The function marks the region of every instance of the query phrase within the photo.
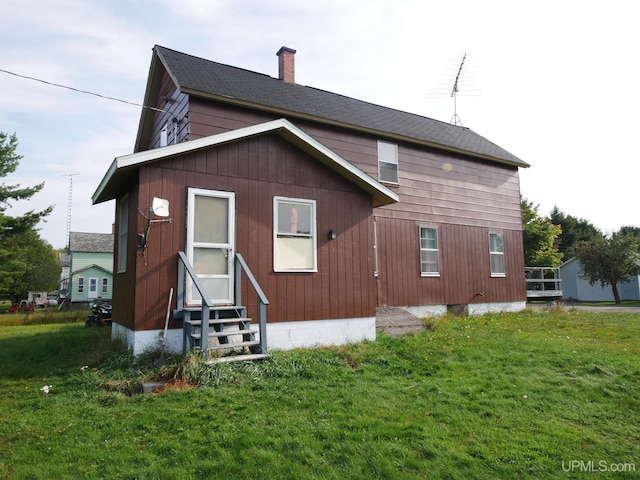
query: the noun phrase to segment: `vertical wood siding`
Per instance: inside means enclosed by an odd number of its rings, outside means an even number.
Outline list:
[[[134,249],[137,273],[133,306],[136,330],[162,328],[169,288],[177,286],[177,251],[186,249],[186,235],[185,231],[187,187],[236,192],[236,251],[244,257],[270,301],[268,312],[269,322],[375,316],[376,301],[372,249],[360,246],[373,244],[372,200],[370,196],[277,135],[267,135],[162,161],[140,169],[138,207],[144,211],[155,196],[169,200],[172,223],[152,224],[146,258]],[[273,196],[311,199],[316,200],[318,273],[274,273],[273,268]],[[255,297],[243,280],[243,303],[250,307],[249,315],[257,316],[253,306]],[[143,231],[144,219],[137,213],[137,231]],[[338,232],[337,240],[329,240],[328,233],[331,228]]]
[[[272,203],[263,201],[274,194],[309,198],[309,191],[329,205],[328,212],[344,210],[338,218],[325,217],[318,202],[319,242],[327,235],[320,230],[320,222],[335,223],[339,238],[320,249],[318,262],[329,270],[318,276],[300,274],[293,278],[277,277],[259,254],[242,252],[238,234],[238,251],[258,262],[261,281],[266,280],[270,297],[296,299],[288,302],[277,301],[270,309],[270,319],[329,318],[359,311],[354,305],[367,303],[373,295],[379,305],[399,306],[522,301],[526,300],[518,169],[442,151],[399,142],[399,186],[391,186],[400,196],[400,203],[375,209],[377,223],[379,274],[371,291],[372,251],[372,218],[363,223],[360,211],[347,212],[345,199],[325,191],[308,189],[309,176],[317,175],[313,167],[308,172],[288,158],[280,158],[280,151],[289,148],[269,141],[267,148],[248,142],[237,148],[212,150],[204,163],[201,154],[174,160],[171,167],[162,167],[166,179],[183,171],[188,185],[195,186],[211,175],[217,177],[210,184],[221,190],[245,189],[247,198],[261,203],[249,211],[244,225],[247,252],[266,250],[272,251],[271,224],[263,219],[272,217]],[[288,117],[291,121],[329,148],[374,178],[378,178],[377,140],[396,140],[319,124],[305,119]],[[188,139],[194,139],[275,119],[281,116],[190,97],[188,101]],[[420,276],[419,247],[419,226],[436,226],[439,236],[441,275],[433,278]],[[503,233],[505,242],[506,278],[492,278],[489,271],[488,232]],[[181,239],[176,232],[173,237],[174,251],[184,248],[184,233]],[[357,245],[367,254],[350,255]],[[175,181],[178,189],[182,180],[178,177]],[[304,189],[300,195],[294,184]],[[239,202],[238,219],[242,211]],[[168,80],[166,90],[172,89]],[[361,225],[356,229],[347,225]]]

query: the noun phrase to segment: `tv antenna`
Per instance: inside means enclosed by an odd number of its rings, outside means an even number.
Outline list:
[[[69,177],[68,203],[67,215],[66,236],[66,244],[68,252],[70,252],[70,230],[71,226],[72,204],[73,182],[73,176],[80,175],[76,173],[71,174],[60,175]]]
[[[454,114],[450,122],[451,123],[458,126],[462,126],[462,122],[457,114],[457,94],[459,90],[458,86],[461,74],[466,58],[467,54],[465,52],[459,66],[455,81],[452,90],[451,95],[454,99]]]

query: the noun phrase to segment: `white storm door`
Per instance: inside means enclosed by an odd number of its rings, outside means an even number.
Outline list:
[[[88,299],[91,300],[97,298],[98,284],[98,279],[96,278],[89,278]]]
[[[227,192],[190,188],[188,192],[187,231],[187,256],[212,303],[217,304],[232,304],[234,297],[233,286],[235,235],[235,193]],[[201,296],[189,278],[187,284],[187,300],[189,304],[201,304]]]

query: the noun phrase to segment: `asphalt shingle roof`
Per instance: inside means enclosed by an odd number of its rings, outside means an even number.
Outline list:
[[[112,234],[91,233],[79,232],[70,232],[69,238],[70,250],[73,252],[104,253],[113,253],[114,249],[114,235]]]
[[[159,58],[180,89],[193,95],[210,96],[251,104],[255,107],[273,111],[289,112],[294,116],[312,117],[320,121],[326,121],[407,139],[492,160],[517,166],[528,167],[527,163],[468,128],[450,124],[418,115],[382,106],[307,86],[285,82],[267,75],[215,62],[186,54],[156,45],[155,50]]]

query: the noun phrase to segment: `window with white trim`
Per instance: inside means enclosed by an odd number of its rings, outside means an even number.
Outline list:
[[[316,208],[315,200],[296,199],[283,197],[274,197],[274,272],[317,272]]]
[[[438,238],[437,228],[431,227],[420,227],[420,251],[421,273],[422,276],[439,276],[439,261]]]
[[[84,277],[79,277],[78,280],[78,288],[77,293],[82,294],[84,293],[85,279]]]
[[[127,195],[120,200],[118,226],[117,264],[119,273],[125,272],[127,267],[128,241],[128,216],[129,200]]]
[[[168,145],[169,124],[168,125],[168,122],[163,125],[163,126],[160,133],[160,147],[163,147]]]
[[[398,169],[398,144],[377,140],[379,179],[381,182],[397,184],[399,183]]]
[[[492,276],[506,276],[504,253],[504,244],[503,235],[498,233],[489,233],[490,268]]]
[[[101,290],[101,294],[107,294],[108,292],[109,285],[109,281],[108,277],[103,277],[102,280]]]
[[[377,225],[375,221],[373,223],[373,228],[374,242],[373,246],[374,252],[374,276],[378,276],[378,253],[377,232]]]

